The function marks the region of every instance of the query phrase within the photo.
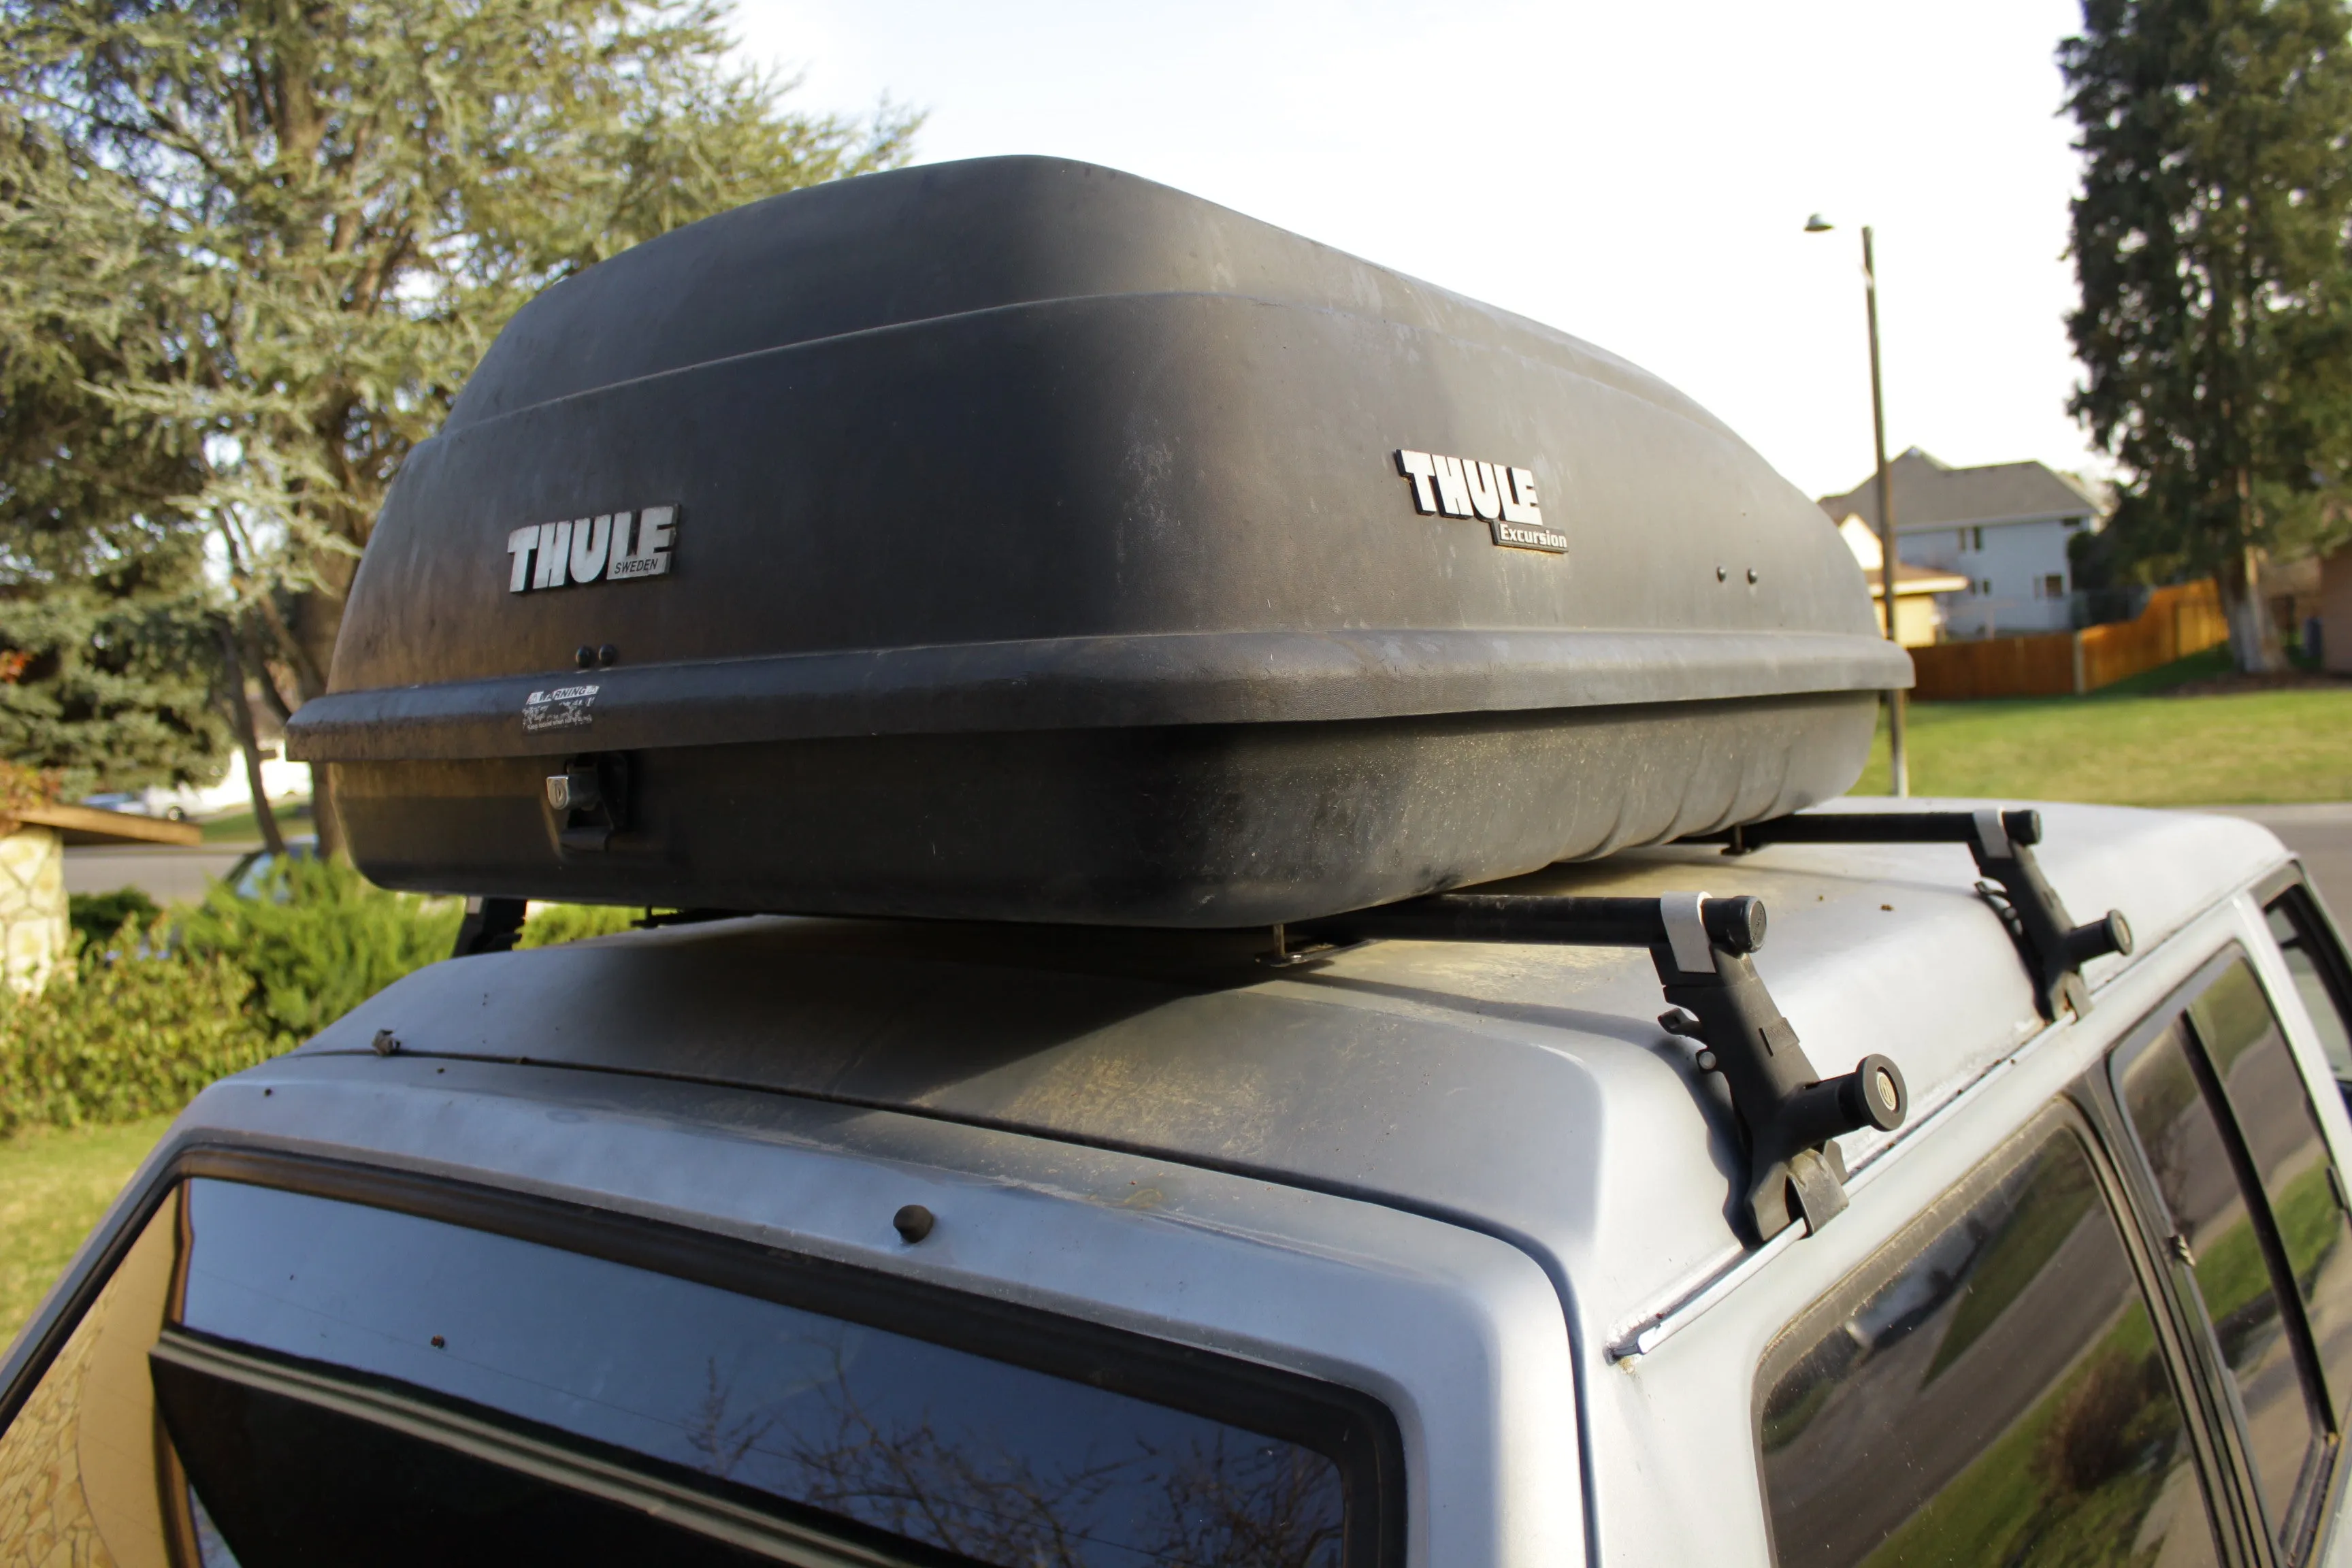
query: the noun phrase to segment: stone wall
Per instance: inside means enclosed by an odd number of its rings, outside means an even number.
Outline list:
[[[0,974],[8,985],[23,994],[40,990],[71,952],[68,898],[65,889],[62,836],[54,828],[29,825],[11,825],[0,817]]]

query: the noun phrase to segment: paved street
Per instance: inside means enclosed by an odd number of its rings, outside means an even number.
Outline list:
[[[65,852],[65,879],[68,894],[111,891],[127,886],[142,888],[160,903],[201,899],[209,879],[224,875],[250,847],[195,847],[89,846],[68,848]]]
[[[2352,803],[2217,807],[2208,809],[2249,819],[2272,829],[2301,860],[2340,927],[2352,920]]]

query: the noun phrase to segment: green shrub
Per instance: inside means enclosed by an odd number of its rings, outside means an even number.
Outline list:
[[[163,924],[131,921],[100,942],[80,943],[78,973],[55,979],[40,994],[23,998],[0,987],[0,1136],[32,1122],[65,1126],[126,1121],[180,1109],[207,1084],[293,1046],[294,1037],[275,1034],[246,1005],[256,987],[252,975],[231,957],[173,952]]]
[[[69,921],[73,932],[85,943],[107,943],[116,937],[125,924],[135,921],[142,934],[151,928],[162,911],[152,897],[142,889],[127,887],[110,892],[70,895],[69,900]]]
[[[628,907],[554,903],[536,907],[526,921],[517,945],[522,948],[544,947],[581,939],[615,933],[631,929],[644,911]]]
[[[136,889],[76,900],[76,967],[31,998],[0,991],[0,1137],[31,1122],[66,1126],[124,1121],[180,1109],[209,1082],[288,1049],[404,973],[449,954],[463,910],[455,900],[430,900],[376,889],[345,863],[299,860],[277,863],[250,899],[216,883],[195,909],[161,916]],[[109,900],[132,917],[98,924]]]
[[[201,903],[178,918],[173,933],[177,946],[194,960],[224,959],[242,968],[255,983],[248,1007],[270,1031],[306,1038],[405,973],[450,954],[463,910],[457,900],[434,900],[377,889],[344,861],[288,858],[273,864],[251,898],[242,898],[216,882]]]

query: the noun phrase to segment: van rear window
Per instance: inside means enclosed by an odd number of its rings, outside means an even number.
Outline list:
[[[440,1219],[277,1188],[200,1177],[186,1184],[184,1269],[175,1320],[152,1356],[160,1405],[205,1520],[245,1568],[291,1561],[489,1561],[542,1556],[556,1520],[603,1561],[623,1540],[678,1561],[755,1561],[797,1531],[879,1561],[959,1559],[993,1564],[1357,1564],[1373,1560],[1350,1527],[1351,1489],[1367,1485],[1349,1445],[1273,1435],[1090,1383],[774,1300]],[[637,1541],[651,1521],[666,1532],[682,1521],[694,1542]]]

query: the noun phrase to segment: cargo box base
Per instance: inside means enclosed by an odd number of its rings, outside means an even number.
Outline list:
[[[1874,727],[1875,693],[1849,691],[1767,699],[1344,721],[853,737],[652,750],[601,756],[331,763],[334,798],[357,864],[379,884],[417,890],[735,910],[1193,927],[1234,927],[1299,921],[1785,814],[1843,792],[1861,767]]]

